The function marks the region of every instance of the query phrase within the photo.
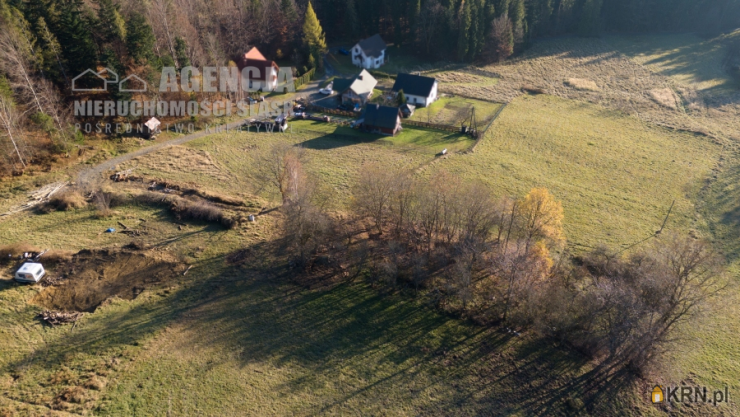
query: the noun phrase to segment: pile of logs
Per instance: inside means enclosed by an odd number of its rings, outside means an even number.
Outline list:
[[[40,312],[38,316],[42,321],[47,323],[53,326],[58,325],[73,323],[83,316],[83,313],[79,312],[73,312],[69,313],[65,312],[58,312],[46,310]]]

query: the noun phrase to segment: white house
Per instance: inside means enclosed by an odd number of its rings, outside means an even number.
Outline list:
[[[351,52],[352,56],[352,61],[354,65],[367,69],[376,69],[383,65],[386,59],[386,50],[387,46],[378,33],[377,34],[369,38],[360,41],[353,47]]]
[[[404,73],[399,73],[393,86],[392,91],[397,94],[399,91],[403,90],[407,102],[418,107],[424,107],[429,105],[438,99],[438,81],[434,78]]]
[[[266,59],[256,48],[252,48],[250,51],[244,54],[237,65],[240,71],[246,67],[254,68],[249,75],[249,88],[261,89],[264,92],[273,91],[277,88],[279,67],[274,61]]]

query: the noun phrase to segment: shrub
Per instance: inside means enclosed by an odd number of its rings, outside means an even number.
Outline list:
[[[55,211],[67,211],[74,210],[86,207],[88,203],[82,195],[76,189],[67,189],[54,195],[48,202],[41,206],[40,211],[47,213]]]

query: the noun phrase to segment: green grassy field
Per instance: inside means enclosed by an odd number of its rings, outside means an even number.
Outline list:
[[[506,195],[523,195],[534,186],[544,186],[563,202],[566,234],[571,242],[592,247],[602,242],[617,248],[639,241],[659,228],[672,202],[677,201],[667,226],[680,230],[696,229],[706,230],[706,223],[696,216],[696,199],[700,188],[719,158],[721,147],[696,137],[649,126],[632,118],[609,112],[597,106],[568,101],[548,96],[524,96],[508,104],[474,154],[454,157],[433,167],[456,173],[465,178],[478,178],[489,184],[496,193]]]
[[[421,108],[417,108],[411,118],[413,120],[430,123],[460,126],[462,122],[466,120],[470,117],[471,109],[475,107],[476,119],[481,129],[485,128],[501,106],[499,103],[492,103],[484,101],[457,96],[443,96],[430,106]]]

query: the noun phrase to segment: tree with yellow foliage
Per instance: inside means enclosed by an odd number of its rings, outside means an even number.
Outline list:
[[[522,199],[517,202],[515,214],[516,218],[515,222],[518,230],[519,237],[525,241],[526,247],[526,251],[528,252],[532,244],[543,241],[553,246],[560,246],[565,240],[562,223],[564,217],[562,204],[553,197],[546,188],[534,188]]]

